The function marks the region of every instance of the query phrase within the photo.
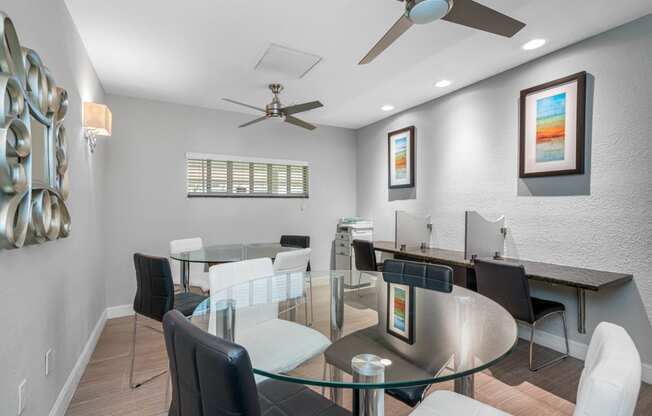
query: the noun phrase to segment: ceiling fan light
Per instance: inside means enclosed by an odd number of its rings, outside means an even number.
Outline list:
[[[411,21],[416,24],[425,24],[442,18],[447,15],[450,9],[450,4],[449,0],[414,0],[413,4],[408,10],[408,16]]]

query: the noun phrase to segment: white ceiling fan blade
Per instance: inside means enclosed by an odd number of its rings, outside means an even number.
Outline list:
[[[408,19],[404,13],[398,20],[382,38],[378,42],[359,63],[358,65],[362,65],[370,63],[391,45],[397,39],[411,27],[412,27],[414,23]]]
[[[491,33],[511,38],[513,36],[523,28],[526,24],[501,13],[495,10],[471,0],[455,0],[453,7],[449,13],[441,19],[451,22]]]
[[[247,104],[230,99],[226,98],[223,98],[223,100],[234,104],[246,107],[252,109],[257,110],[262,112],[266,112],[264,109]]]

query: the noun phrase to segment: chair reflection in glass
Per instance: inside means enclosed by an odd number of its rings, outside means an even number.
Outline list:
[[[376,285],[377,297],[378,325],[363,329],[347,335],[334,342],[325,352],[325,364],[324,371],[346,371],[350,371],[350,359],[347,363],[347,350],[360,350],[361,346],[368,349],[370,354],[377,348],[382,351],[392,350],[391,357],[382,357],[392,361],[394,369],[408,368],[413,372],[423,371],[425,379],[432,375],[425,369],[420,369],[413,357],[409,357],[401,350],[392,347],[397,340],[387,333],[386,327],[387,297],[387,285],[377,281]],[[383,265],[383,280],[388,283],[400,284],[416,288],[425,289],[446,294],[451,293],[453,289],[453,270],[447,266],[390,259],[385,261]],[[425,396],[430,386],[425,385],[410,387],[386,389],[387,394],[412,407],[416,406]],[[433,357],[433,362],[439,363],[448,360],[447,352],[442,352]],[[338,392],[331,388],[331,398],[337,402]],[[417,346],[409,346],[407,350],[416,351]],[[415,319],[428,319],[427,316],[419,316]],[[428,357],[420,357],[427,361]]]

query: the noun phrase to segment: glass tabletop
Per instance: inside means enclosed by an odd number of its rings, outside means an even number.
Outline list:
[[[340,388],[366,389],[417,386],[459,378],[484,370],[502,359],[514,349],[517,339],[517,325],[511,315],[497,303],[473,291],[440,282],[385,273],[349,271],[314,271],[282,274],[235,284],[225,283],[223,290],[217,290],[194,311],[191,321],[205,331],[243,345],[249,353],[256,376],[310,385]],[[352,368],[360,368],[360,361],[370,357],[381,364],[383,378],[359,377]]]
[[[273,259],[279,252],[290,251],[300,249],[293,247],[284,247],[277,243],[255,243],[253,244],[233,244],[208,246],[198,250],[188,252],[174,253],[169,254],[171,258],[180,261],[194,263],[223,263],[240,261],[250,259],[269,257]]]

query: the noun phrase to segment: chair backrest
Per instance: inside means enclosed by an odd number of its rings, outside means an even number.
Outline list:
[[[136,272],[137,284],[137,289],[134,301],[134,311],[139,314],[158,321],[161,321],[166,313],[174,307],[174,287],[171,275],[170,265],[167,258],[149,256],[138,253],[134,255],[134,264]]]
[[[172,311],[164,316],[163,326],[173,393],[169,416],[222,416],[243,415],[260,416],[261,412],[257,389],[249,356],[246,350],[242,347],[211,335],[192,324],[179,311]]]
[[[213,266],[209,269],[211,293],[215,293],[225,288],[256,279],[274,275],[274,269],[270,258],[260,258],[236,262],[226,263]]]
[[[174,240],[169,243],[170,249],[170,253],[179,253],[199,250],[203,248],[203,239],[196,237],[198,238],[193,238]],[[180,284],[180,261],[172,259],[170,262],[174,284]],[[204,264],[200,263],[190,263],[190,276],[197,275],[204,272]]]
[[[285,247],[308,248],[310,247],[310,236],[290,235],[282,235],[280,241],[281,246]]]
[[[310,258],[311,251],[310,247],[305,249],[281,252],[276,255],[273,265],[273,269],[275,273],[279,273],[302,272],[306,272]]]
[[[353,240],[352,244],[354,252],[355,262],[356,269],[362,271],[377,271],[377,265],[375,252],[373,242],[369,241],[361,240]]]
[[[398,283],[448,293],[452,292],[454,284],[453,281],[453,269],[447,266],[443,265],[416,262],[392,259],[387,259],[383,264],[383,276],[385,281],[394,283]]]
[[[630,336],[624,328],[607,322],[601,322],[593,333],[585,361],[585,366],[580,379],[574,416],[630,416],[634,414],[641,383],[641,362],[639,354]]]
[[[243,261],[228,263],[212,266],[209,271],[211,295],[220,297],[219,292],[227,288],[253,280],[275,275],[274,274],[273,266],[270,258],[260,258]],[[259,305],[255,305],[237,310],[236,333],[243,329],[268,320],[278,318],[278,305],[271,303]],[[212,310],[212,314],[209,320],[209,329],[213,331],[215,323],[214,319],[216,316]]]
[[[478,292],[503,306],[515,319],[530,323],[534,323],[534,316],[530,294],[529,282],[523,266],[511,264],[501,261],[475,260],[475,269]]]

